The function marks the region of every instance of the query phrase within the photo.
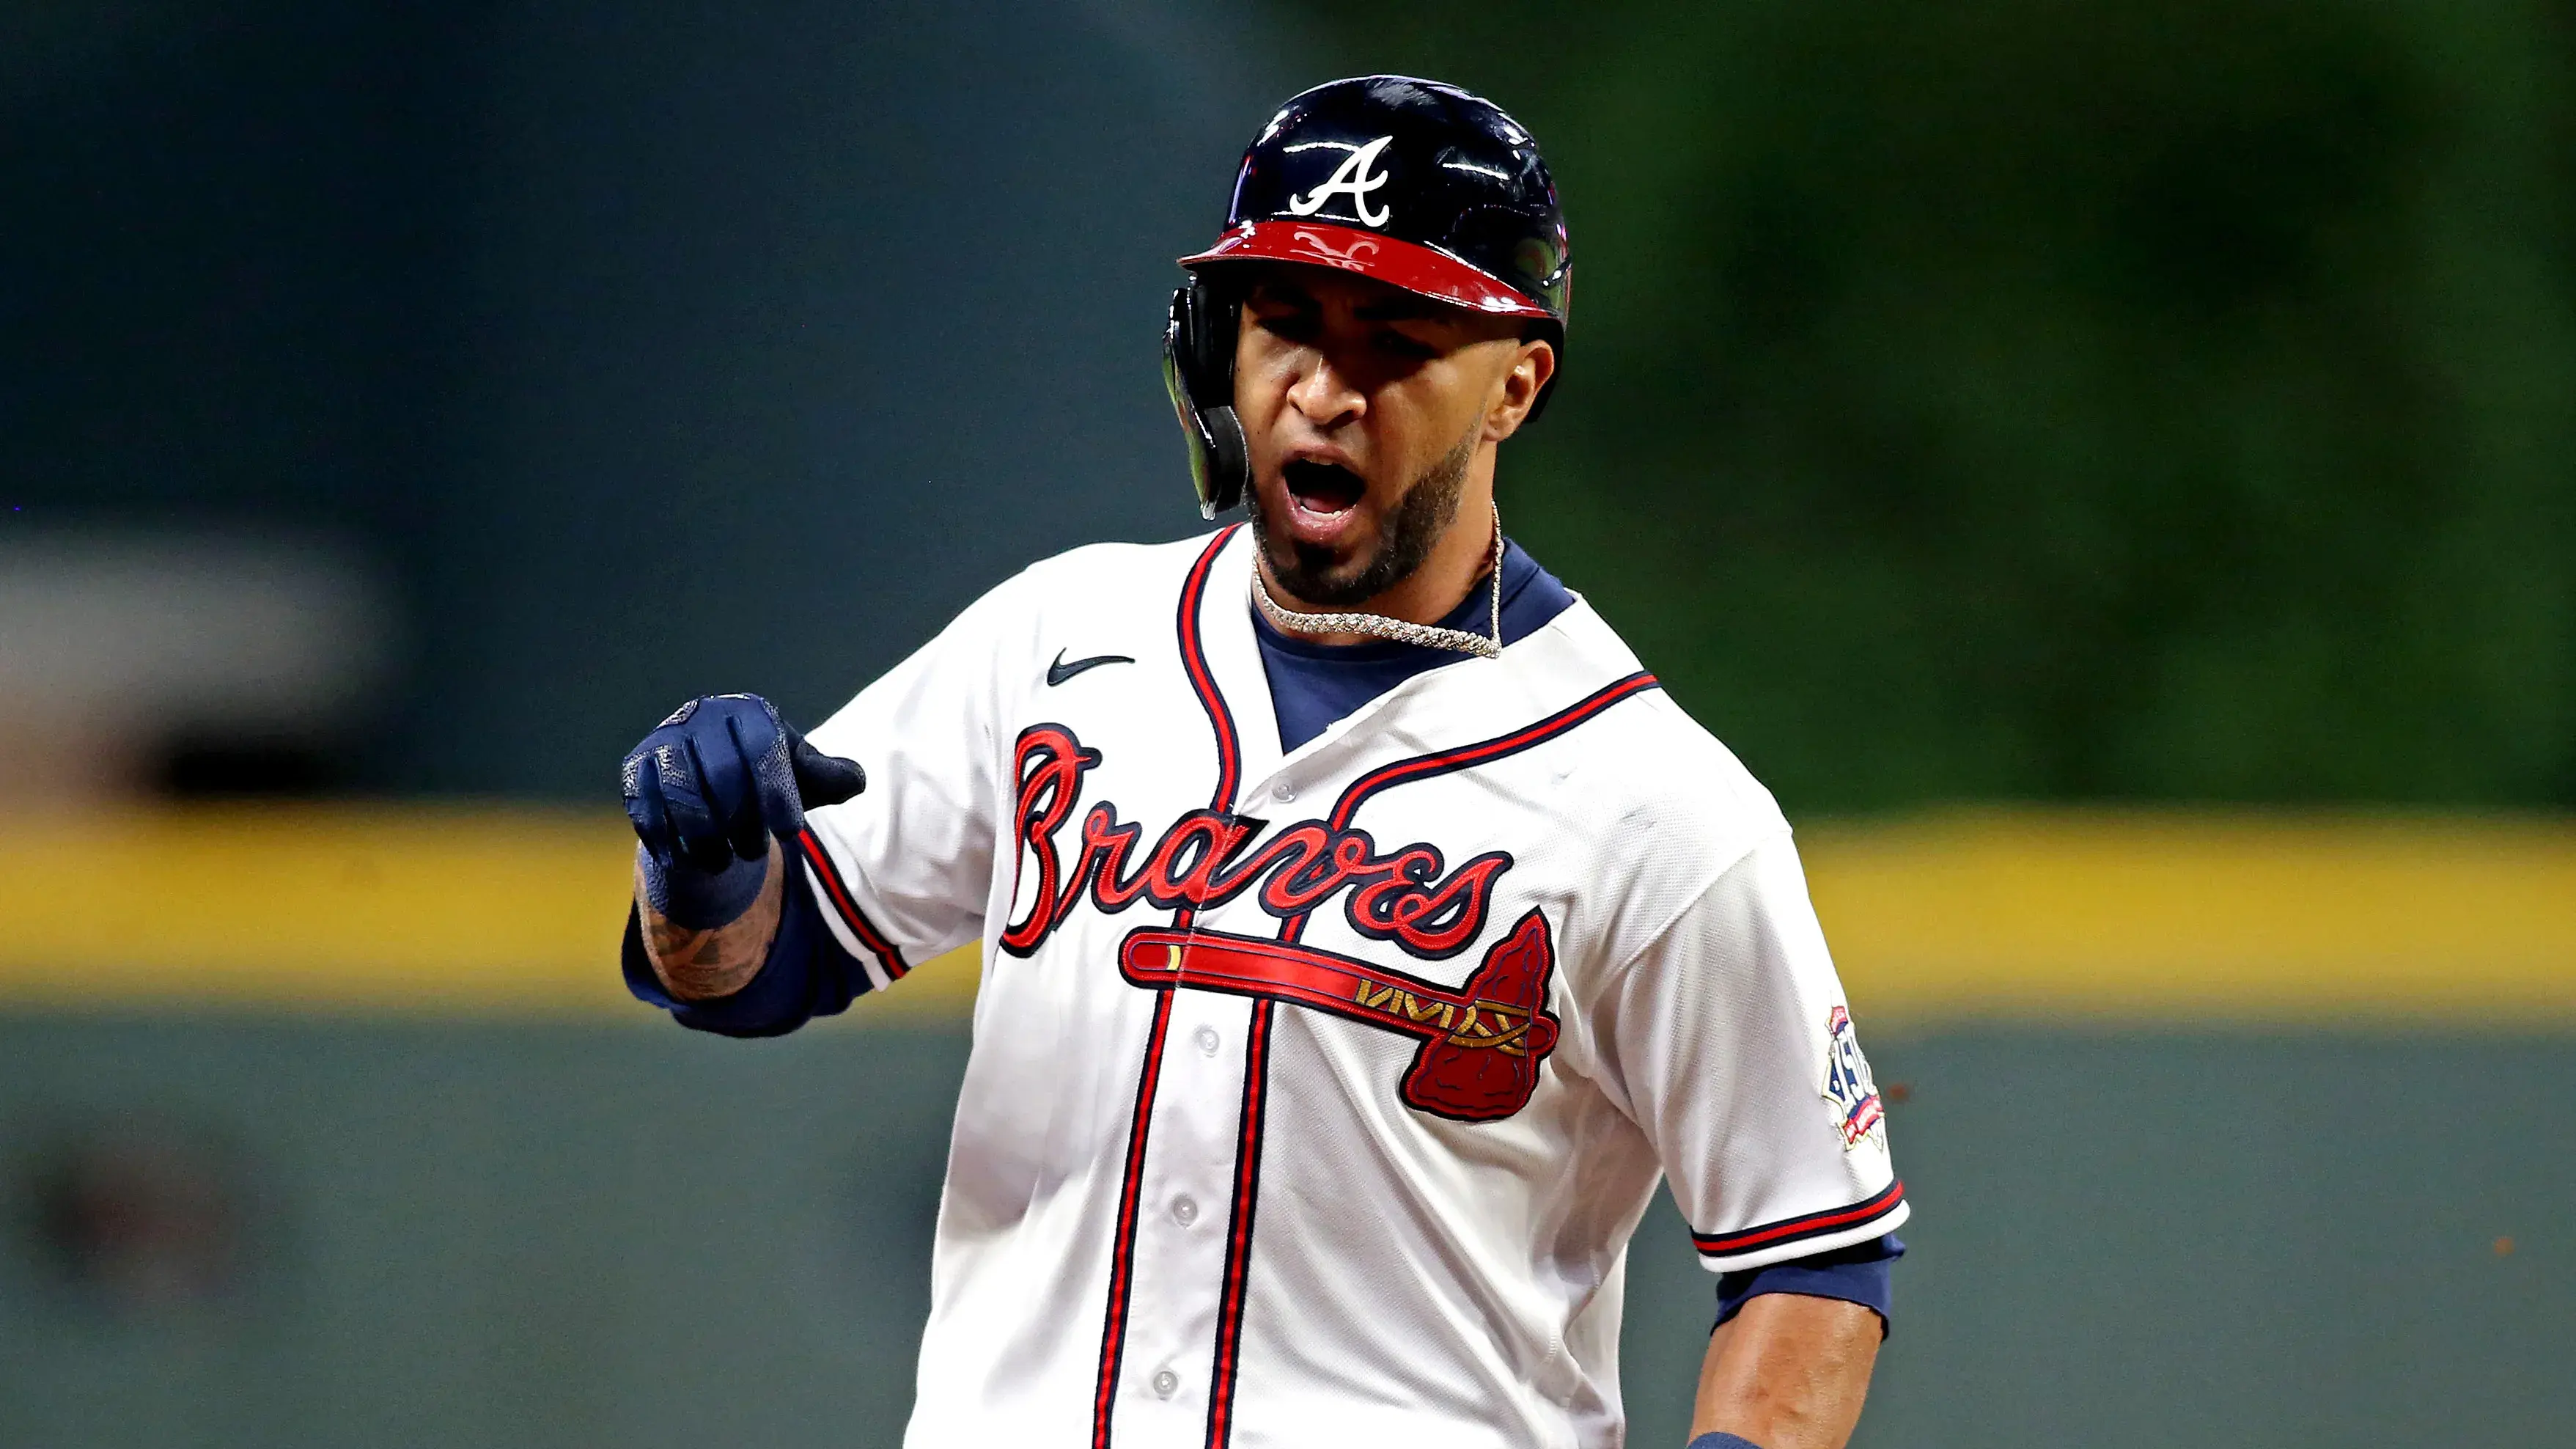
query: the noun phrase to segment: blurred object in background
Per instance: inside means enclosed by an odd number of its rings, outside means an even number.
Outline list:
[[[58,807],[126,801],[158,791],[185,795],[307,792],[337,783],[369,690],[383,673],[387,625],[375,592],[348,561],[316,550],[215,539],[69,533],[0,539],[0,801],[14,807]]]
[[[0,29],[0,485],[0,527],[201,528],[346,541],[376,567],[405,635],[349,784],[363,792],[598,799],[624,749],[683,697],[755,689],[810,725],[1010,571],[1080,540],[1179,536],[1197,524],[1155,355],[1175,257],[1219,215],[1240,141],[1279,86],[1255,19],[1151,0],[1032,7],[978,0],[915,7],[794,0],[749,10],[694,1],[350,5],[308,0],[43,5]]]
[[[237,1287],[247,1259],[246,1195],[241,1166],[221,1141],[173,1122],[131,1118],[60,1131],[24,1162],[24,1225],[56,1282],[96,1307],[123,1312],[154,1312],[212,1300]]]

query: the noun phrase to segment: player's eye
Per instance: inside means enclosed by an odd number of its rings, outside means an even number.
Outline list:
[[[1385,328],[1374,333],[1373,344],[1379,351],[1388,355],[1415,360],[1426,360],[1439,356],[1439,351],[1435,346],[1395,329]]]
[[[1319,335],[1321,324],[1320,314],[1309,310],[1283,308],[1275,311],[1263,310],[1253,312],[1253,320],[1261,329],[1284,340],[1299,343],[1311,342]]]

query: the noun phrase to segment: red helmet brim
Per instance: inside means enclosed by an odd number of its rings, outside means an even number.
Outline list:
[[[1178,259],[1184,268],[1223,262],[1268,261],[1322,266],[1363,275],[1411,293],[1493,315],[1545,319],[1552,315],[1544,308],[1483,271],[1438,250],[1371,231],[1341,225],[1273,220],[1239,224],[1205,252]]]

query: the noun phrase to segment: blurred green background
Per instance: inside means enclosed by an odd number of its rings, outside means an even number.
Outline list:
[[[1963,797],[2576,805],[2576,6],[2172,0],[2109,8],[2008,1],[1893,9],[1744,0],[1723,5],[1323,7],[1326,69],[1421,68],[1503,97],[1549,146],[1577,237],[1577,299],[1565,404],[1513,462],[1514,524],[1591,591],[1662,674],[1788,798],[1812,808],[1873,808]]]
[[[605,803],[613,761],[679,698],[752,688],[815,720],[1012,568],[1075,543],[1197,530],[1153,352],[1174,258],[1216,230],[1240,144],[1290,91],[1360,70],[1427,72],[1494,96],[1542,137],[1571,218],[1577,277],[1567,381],[1544,423],[1504,454],[1506,526],[1605,614],[1803,823],[1965,804],[2519,815],[2562,834],[2576,802],[2576,0],[2146,0],[2128,7],[1731,5],[947,4],[57,0],[0,18],[0,804],[88,813],[349,796],[445,810]],[[0,1014],[0,1446],[893,1444],[903,1419],[962,1021],[879,1022],[759,1047],[686,1038],[636,1009],[607,1021],[264,1005],[63,1004],[52,958],[0,944],[20,1005]],[[2567,1443],[2576,1278],[2576,1035],[2506,1010],[2344,1028],[2330,987],[2307,1023],[2156,1019],[1867,1021],[1919,1216],[1863,1447]],[[1661,1204],[1633,1257],[1627,1381],[1637,1444],[1678,1443],[1710,1294]],[[476,920],[460,953],[509,955],[511,922]],[[601,900],[598,972],[609,980],[617,902]],[[189,903],[144,896],[132,914],[163,927]],[[0,915],[41,907],[0,877]]]

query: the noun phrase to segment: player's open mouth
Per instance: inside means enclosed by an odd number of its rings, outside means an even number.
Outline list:
[[[1337,517],[1353,509],[1367,490],[1365,481],[1348,469],[1336,464],[1312,460],[1292,460],[1283,465],[1283,477],[1290,500],[1300,512],[1325,518]]]

